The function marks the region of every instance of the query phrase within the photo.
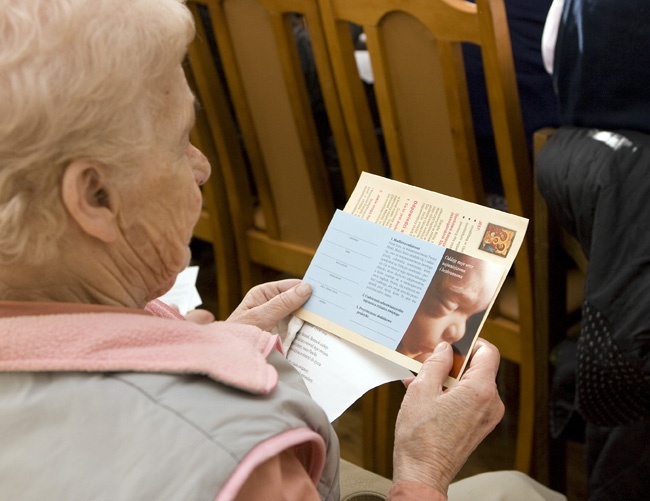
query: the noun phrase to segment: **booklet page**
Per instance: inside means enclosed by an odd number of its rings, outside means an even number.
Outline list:
[[[506,271],[505,267],[489,263],[478,263],[472,258],[429,242],[397,233],[389,228],[374,224],[352,215],[337,211],[304,278],[313,288],[312,296],[298,314],[300,318],[415,371],[419,370],[422,362],[439,342],[444,339],[444,333],[432,330],[426,321],[413,325],[414,319],[430,289],[428,307],[452,280],[456,290],[465,284],[474,285],[473,276],[480,269],[486,285],[481,292],[485,298],[483,308],[477,309],[476,313],[484,311],[492,300]],[[456,330],[453,334],[449,332],[446,340],[455,342],[462,332]],[[417,357],[408,346],[422,344]],[[459,301],[460,289],[449,300]]]
[[[334,421],[361,396],[371,389],[387,382],[405,379],[413,375],[409,370],[367,350],[307,323],[301,326],[295,326],[298,330],[287,356],[288,360],[302,376],[312,397],[325,411],[330,421]]]
[[[525,218],[442,195],[371,174],[363,173],[343,212],[336,213],[304,278],[313,288],[312,298],[295,314],[309,327],[316,326],[325,332],[314,331],[309,335],[316,339],[327,339],[354,345],[355,355],[375,366],[379,357],[415,372],[441,340],[451,342],[454,349],[454,367],[445,385],[451,386],[462,374],[476,339],[522,243],[528,222]],[[328,369],[323,376],[306,378],[307,386],[320,404],[327,408],[320,399],[329,393],[328,382],[334,378],[349,382],[341,385],[339,396],[350,403],[363,394],[351,382],[361,376],[353,363],[333,356],[330,350]],[[320,353],[315,344],[305,351],[305,344],[297,343],[289,349],[288,358],[308,372],[321,367],[322,359],[314,357],[312,351]],[[391,379],[377,377],[368,389]]]

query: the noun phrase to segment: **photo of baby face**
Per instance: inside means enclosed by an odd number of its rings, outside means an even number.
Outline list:
[[[466,336],[472,339],[478,327],[478,322],[468,322],[474,315],[485,312],[493,298],[503,272],[502,267],[453,251],[447,250],[431,281],[419,307],[398,346],[397,351],[420,362],[424,362],[440,341],[456,343]],[[464,353],[459,354],[464,357]]]

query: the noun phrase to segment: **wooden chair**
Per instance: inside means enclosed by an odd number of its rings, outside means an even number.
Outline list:
[[[550,362],[553,350],[566,337],[577,338],[580,325],[579,307],[582,301],[584,285],[588,262],[578,240],[563,229],[550,215],[547,204],[537,187],[535,181],[534,197],[535,265],[534,271],[535,285],[536,350],[548,362],[539,364],[537,370],[539,383],[538,392],[541,401],[548,402],[550,391]],[[549,405],[545,405],[537,411],[536,436],[536,449],[537,477],[546,484],[564,492],[566,488],[566,444],[561,440],[553,440],[550,435]],[[535,157],[544,146],[553,132],[553,128],[545,128],[534,133],[533,142]]]
[[[478,44],[482,50],[490,109],[508,211],[529,218],[533,215],[532,171],[523,128],[503,0],[477,0],[476,5],[460,0],[319,0],[337,86],[357,168],[380,174],[381,155],[370,112],[357,71],[347,23],[354,23],[363,27],[374,75],[374,87],[392,178],[480,204],[485,202],[474,136],[460,43]],[[514,278],[508,280],[481,334],[497,345],[503,357],[519,364],[519,415],[514,468],[526,472],[530,471],[536,410],[542,405],[535,390],[537,361],[534,348],[532,226],[514,264]],[[401,396],[398,386],[388,385],[379,389],[375,397],[366,399],[365,424],[371,423],[365,442],[365,467],[390,477],[395,410],[389,404]]]
[[[245,292],[252,286],[265,280],[265,269],[302,277],[335,210],[328,177],[293,34],[293,20],[298,14],[308,26],[315,64],[347,191],[351,191],[357,178],[347,140],[320,21],[316,1],[270,0],[192,0],[187,3],[196,18],[197,36],[188,50],[189,65],[196,81],[196,89],[211,130],[211,139],[219,156],[236,245],[241,291]],[[211,33],[216,41],[216,49],[209,46]],[[221,81],[219,70],[223,72],[227,90]]]
[[[217,303],[218,310],[212,313],[220,320],[225,320],[239,303],[241,299],[241,287],[236,265],[237,255],[234,243],[234,238],[222,169],[222,161],[215,148],[212,139],[212,132],[204,110],[198,109],[196,115],[196,122],[191,134],[191,142],[206,155],[212,166],[212,173],[207,183],[202,186],[203,200],[203,207],[200,218],[193,232],[193,237],[212,244],[215,263]],[[196,89],[195,78],[189,67],[185,64],[185,73],[191,88]]]

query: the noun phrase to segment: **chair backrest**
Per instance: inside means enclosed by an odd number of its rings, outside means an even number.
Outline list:
[[[374,87],[392,178],[470,201],[483,202],[482,187],[471,118],[461,47],[462,42],[480,45],[483,53],[487,89],[500,163],[510,210],[520,215],[529,215],[533,200],[529,197],[531,179],[530,162],[526,146],[504,7],[502,0],[478,0],[478,6],[462,0],[409,0],[400,2],[365,0],[351,2],[344,0],[320,0],[323,18],[339,92],[358,168],[378,173],[380,153],[354,59],[354,47],[349,34],[348,23],[358,24],[364,29],[374,77]]]
[[[211,243],[213,248],[215,270],[216,298],[216,311],[212,311],[218,320],[225,320],[240,302],[241,298],[240,280],[236,267],[232,264],[237,262],[237,254],[233,229],[220,159],[213,142],[211,129],[204,110],[198,109],[196,115],[195,125],[190,135],[191,142],[206,155],[212,167],[212,173],[207,183],[202,186],[203,200],[203,206],[200,218],[193,232],[194,238]],[[184,70],[191,88],[196,90],[196,82],[193,74],[186,63]]]
[[[335,76],[357,168],[381,174],[381,147],[373,128],[372,117],[355,62],[354,47],[349,31],[349,23],[361,26],[365,34],[374,78],[374,88],[391,176],[397,180],[474,202],[486,203],[473,128],[462,54],[462,43],[478,44],[482,52],[487,92],[505,198],[510,212],[532,219],[532,170],[524,133],[504,4],[502,0],[477,0],[476,4],[460,0],[319,0]],[[521,381],[519,424],[515,468],[528,472],[531,462],[535,403],[535,371],[531,227],[514,264],[516,280],[507,283],[482,330],[482,335],[496,344],[504,357],[519,364]],[[391,475],[389,450],[384,463],[375,470],[384,475]],[[375,443],[390,442],[393,437],[376,437]],[[505,302],[514,306],[510,309],[501,307]],[[384,411],[375,408],[372,412],[375,416]]]
[[[198,35],[187,52],[190,66],[195,76],[198,96],[204,107],[219,156],[230,207],[238,252],[242,290],[246,290],[264,279],[259,265],[302,277],[333,214],[335,207],[330,182],[330,175],[325,164],[310,103],[309,94],[294,36],[294,24],[297,14],[308,27],[314,62],[320,82],[320,87],[337,151],[342,180],[349,194],[356,181],[357,176],[352,159],[335,88],[316,1],[266,0],[193,0],[187,3],[195,15]],[[216,45],[209,47],[213,35]]]

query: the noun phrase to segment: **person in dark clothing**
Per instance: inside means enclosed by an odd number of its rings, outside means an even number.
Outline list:
[[[630,500],[647,499],[650,488],[650,315],[650,244],[645,229],[648,213],[650,150],[650,28],[649,22],[650,6],[646,0],[555,0],[544,31],[544,54],[557,91],[562,125],[538,156],[538,184],[552,212],[564,228],[576,235],[589,259],[581,330],[571,368],[562,368],[562,372],[575,380],[575,393],[565,402],[554,402],[555,406],[568,404],[586,420],[585,442],[590,501],[624,498]]]
[[[553,79],[558,95],[562,124],[583,127],[594,127],[610,130],[624,129],[640,131],[650,135],[650,94],[648,85],[650,81],[650,22],[650,3],[644,0],[565,0],[563,8],[556,11],[562,14],[559,20],[553,63]]]
[[[590,501],[615,499],[643,500],[650,489],[650,348],[650,242],[644,229],[650,216],[650,179],[647,174],[650,163],[650,136],[636,131],[609,132],[596,129],[564,126],[555,132],[537,158],[538,186],[552,213],[564,228],[577,237],[589,261],[586,280],[581,331],[577,344],[566,343],[559,355],[554,381],[555,388],[562,386],[568,390],[553,399],[552,433],[559,437],[576,412],[586,420],[585,442],[589,493]]]

